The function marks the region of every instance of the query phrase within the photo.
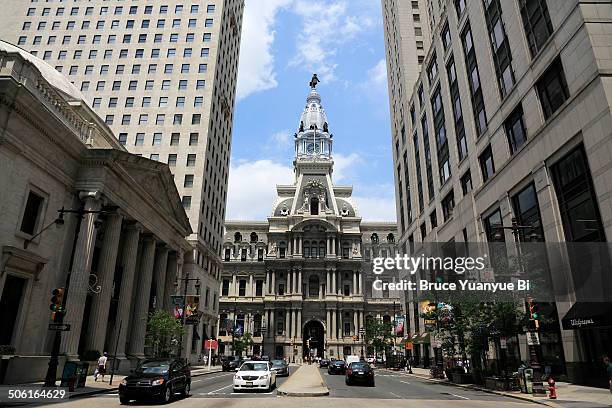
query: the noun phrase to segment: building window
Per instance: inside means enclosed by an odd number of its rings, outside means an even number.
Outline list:
[[[526,135],[526,131],[523,119],[523,113],[522,106],[519,104],[506,120],[504,124],[505,129],[509,145],[511,154],[515,153],[525,142],[527,137]]]
[[[448,219],[452,217],[455,204],[454,197],[454,190],[451,190],[447,196],[443,199],[441,203],[444,221],[446,222]]]
[[[172,133],[171,135],[170,146],[177,146],[179,145],[180,137],[180,133]]]
[[[136,136],[135,142],[135,146],[143,146],[144,144],[144,133],[137,133]]]
[[[153,138],[152,146],[160,146],[162,141],[162,134],[160,133],[154,133]]]
[[[187,167],[191,167],[195,166],[196,160],[196,154],[188,154],[187,157],[186,165]]]
[[[471,29],[468,23],[461,34],[467,73],[472,103],[474,117],[477,133],[480,136],[485,130],[487,126],[487,119],[478,68],[471,30]]]
[[[432,229],[437,227],[438,226],[437,221],[437,211],[435,208],[430,215],[430,224]]]
[[[444,112],[440,85],[438,85],[432,97],[431,103],[434,121],[434,128],[436,137],[437,155],[440,181],[440,185],[442,185],[449,179],[451,175],[449,151],[447,140],[446,125],[445,127]]]
[[[512,67],[512,57],[509,44],[502,19],[502,13],[500,0],[483,0],[485,7],[485,16],[492,50],[495,69],[499,87],[502,98],[506,95],[510,89],[514,84],[514,75]]]
[[[551,22],[547,7],[546,0],[519,0],[521,15],[532,58],[537,54],[553,32],[553,28]]]
[[[472,184],[471,173],[469,169],[461,178],[460,180],[463,196],[467,195],[468,193],[472,191]]]
[[[522,226],[530,226],[533,228],[522,228],[518,230],[519,238],[519,242],[543,242],[544,238],[538,202],[537,195],[535,188],[534,183],[530,184],[512,197],[512,204],[517,223]]]
[[[177,155],[175,154],[169,154],[168,157],[168,165],[171,167],[176,166],[177,159]]]
[[[194,179],[194,175],[190,174],[186,174],[184,178],[184,187],[187,188],[192,188],[193,186]]]
[[[191,207],[191,203],[192,197],[190,196],[183,196],[182,199],[182,204],[185,210],[189,210]]]
[[[120,133],[118,137],[118,140],[120,144],[125,146],[127,142],[127,133]]]
[[[29,235],[35,235],[39,227],[39,223],[44,202],[44,198],[40,195],[30,190],[28,194],[20,226],[20,231]]]
[[[438,72],[436,57],[436,56],[435,52],[432,56],[431,60],[428,67],[427,68],[427,72],[428,80],[430,85],[433,84]]]
[[[427,233],[426,228],[426,224],[424,221],[420,226],[421,241],[425,241],[425,240]]]
[[[479,162],[481,170],[483,182],[485,182],[494,175],[495,171],[494,162],[492,154],[491,145],[487,146],[479,157]]]
[[[499,227],[503,226],[501,214],[500,210],[498,208],[483,220],[485,232],[488,242],[505,242],[505,237],[504,230]]]
[[[428,125],[426,116],[423,116],[421,121],[423,137],[425,162],[426,170],[426,179],[428,191],[428,199],[431,200],[433,199],[435,194],[434,187],[433,175],[432,162],[428,129]]]
[[[157,161],[159,161],[159,154],[151,154],[150,156],[150,160]]]
[[[190,133],[189,144],[191,146],[197,146],[198,142],[199,134],[197,133]]]
[[[448,22],[446,22],[443,29],[442,30],[442,41],[444,49],[445,50],[447,50],[451,44],[452,39],[451,38]]]
[[[454,0],[455,8],[457,13],[458,19],[460,18],[464,11],[466,7],[466,0]]]
[[[605,233],[603,228],[591,174],[584,149],[581,144],[562,158],[551,167],[556,195],[561,213],[566,241],[575,242],[602,242],[606,241]]]
[[[417,182],[419,211],[422,212],[424,208],[424,197],[423,190],[421,169],[420,154],[418,136],[416,130],[413,136],[414,153],[415,152],[414,160],[416,169]]]
[[[467,155],[468,150],[463,119],[461,102],[454,60],[455,59],[451,56],[447,65],[447,74],[450,87],[450,92],[455,129],[458,157],[459,161],[462,161]]]
[[[562,64],[559,56],[549,67],[539,79],[536,84],[545,119],[547,119],[562,106],[565,101],[569,98],[569,92],[566,81]]]
[[[255,292],[255,296],[259,296],[257,297],[263,296],[263,281],[261,280],[257,280],[256,283]]]

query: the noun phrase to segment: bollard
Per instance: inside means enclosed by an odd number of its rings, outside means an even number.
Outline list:
[[[556,390],[555,380],[551,376],[548,380],[549,390],[549,399],[557,399]]]

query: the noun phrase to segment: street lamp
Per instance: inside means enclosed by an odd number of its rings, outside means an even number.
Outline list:
[[[195,281],[196,294],[199,294],[201,285],[200,284],[200,278],[189,278],[189,273],[186,273],[185,278],[177,278],[174,283],[175,288],[178,288],[179,282],[183,282],[183,310],[181,314],[181,324],[183,328],[186,322],[187,294],[187,289],[189,281]],[[179,343],[179,355],[182,351],[183,336],[181,335]],[[204,268],[205,272],[208,269]]]

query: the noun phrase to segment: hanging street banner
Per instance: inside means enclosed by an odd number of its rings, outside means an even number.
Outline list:
[[[395,335],[398,337],[403,337],[404,329],[404,316],[396,316],[395,319]]]
[[[200,313],[199,310],[199,295],[188,295],[185,297],[180,295],[171,296],[171,302],[173,306],[173,314],[176,319],[183,319],[183,311],[185,314],[185,325],[198,324],[199,322]],[[186,299],[186,307],[184,304]]]

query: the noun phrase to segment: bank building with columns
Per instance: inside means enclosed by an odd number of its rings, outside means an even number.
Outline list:
[[[319,80],[314,75],[295,137],[294,182],[289,185],[277,185],[277,198],[266,221],[227,221],[223,247],[224,265],[221,281],[219,336],[221,341],[219,354],[233,355],[232,345],[238,336],[251,333],[254,343],[244,354],[251,355],[265,355],[300,363],[306,356],[337,357],[353,354],[372,355],[360,331],[369,317],[391,322],[395,313],[401,310],[397,293],[373,290],[374,275],[371,271],[371,258],[377,256],[394,256],[396,224],[383,222],[363,222],[352,198],[352,187],[333,184],[333,135],[316,86]]]

